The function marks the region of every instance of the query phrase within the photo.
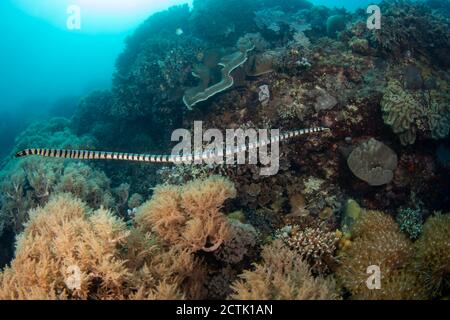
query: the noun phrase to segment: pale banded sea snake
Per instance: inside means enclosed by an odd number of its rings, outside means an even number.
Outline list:
[[[279,135],[273,136],[268,140],[263,140],[256,143],[240,146],[230,150],[220,153],[210,151],[199,154],[175,155],[162,155],[140,154],[116,152],[95,151],[87,150],[54,149],[40,148],[25,149],[16,153],[15,157],[18,158],[34,155],[45,157],[75,159],[98,160],[110,160],[133,161],[149,163],[180,163],[198,160],[210,160],[219,157],[227,156],[247,151],[274,143],[284,141],[302,135],[320,132],[329,131],[329,128],[321,127],[314,127],[314,128],[295,130]]]

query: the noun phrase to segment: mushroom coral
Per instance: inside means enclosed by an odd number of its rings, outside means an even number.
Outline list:
[[[369,185],[378,186],[389,183],[393,179],[394,171],[397,166],[397,156],[394,151],[382,143],[372,138],[366,142],[363,143],[353,150],[347,160],[347,163],[352,172],[360,179],[366,181]]]

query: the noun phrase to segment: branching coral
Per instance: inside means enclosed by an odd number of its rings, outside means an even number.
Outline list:
[[[315,278],[312,276],[307,262],[303,261],[300,256],[286,247],[278,240],[264,247],[262,252],[263,262],[254,266],[254,270],[246,270],[232,286],[234,292],[231,297],[234,299],[242,299],[246,300],[253,299],[262,300],[270,299],[321,300],[339,299],[339,295],[336,290],[332,280],[319,277]]]
[[[155,189],[152,199],[139,208],[136,217],[136,222],[149,231],[154,231],[163,239],[171,245],[183,247],[195,252],[201,250],[209,252],[217,250],[222,243],[229,237],[230,233],[228,222],[225,215],[220,212],[221,207],[226,199],[235,197],[236,191],[232,183],[220,176],[213,176],[205,180],[195,180],[181,187],[173,186],[161,186]]]
[[[353,299],[421,299],[426,297],[421,283],[416,274],[409,267],[413,253],[412,243],[400,231],[394,220],[389,216],[383,213],[374,211],[367,211],[354,225],[352,229],[352,240],[351,245],[342,250],[339,256],[340,265],[336,272],[338,278],[344,287],[350,291]],[[369,266],[379,266],[381,273],[381,289],[369,289],[366,283],[370,275],[366,272]]]
[[[398,223],[401,231],[408,235],[409,239],[415,240],[421,234],[422,230],[422,213],[420,209],[405,208],[405,209],[400,210],[396,218],[397,223]]]
[[[427,219],[423,227],[423,233],[415,243],[414,247],[416,252],[413,265],[415,272],[419,275],[425,286],[429,294],[434,297],[438,295],[443,291],[450,288],[450,265],[449,252],[450,230],[450,214],[437,214]]]
[[[332,262],[336,250],[336,246],[338,239],[335,232],[327,232],[320,226],[315,228],[309,227],[302,229],[298,226],[287,226],[277,232],[277,238],[282,240],[289,248],[296,252],[311,265],[311,270],[316,273],[322,274],[329,271],[328,263]]]
[[[251,40],[243,37],[239,40],[237,45],[238,49],[237,51],[221,58],[218,64],[222,69],[220,70],[221,76],[221,81],[210,85],[209,76],[210,71],[209,71],[206,66],[200,66],[192,73],[194,77],[201,79],[200,84],[196,87],[188,89],[183,97],[183,101],[187,108],[190,109],[197,104],[207,100],[213,96],[228,89],[234,85],[234,80],[231,74],[235,69],[243,65],[248,59],[248,53],[253,50],[255,47]]]

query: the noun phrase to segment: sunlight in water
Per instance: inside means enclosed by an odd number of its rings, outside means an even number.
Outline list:
[[[70,14],[67,11],[70,6],[76,6],[80,9],[81,27],[77,32],[86,33],[120,32],[125,31],[136,26],[150,14],[167,8],[173,5],[188,3],[192,3],[192,0],[37,0],[12,0],[16,5],[27,13],[31,15],[45,20],[57,27],[62,28],[66,28],[68,18]]]

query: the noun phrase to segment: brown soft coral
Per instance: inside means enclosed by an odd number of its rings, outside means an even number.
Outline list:
[[[45,207],[30,211],[31,218],[24,231],[19,237],[16,256],[11,265],[0,273],[0,299],[165,299],[198,298],[204,297],[203,279],[207,275],[202,262],[186,249],[178,247],[166,248],[157,237],[144,231],[140,227],[129,229],[124,222],[105,209],[91,211],[81,200],[77,200],[67,194],[55,196]]]
[[[283,245],[282,241],[276,240],[271,245],[265,246],[262,252],[263,264],[255,264],[255,270],[247,270],[240,276],[242,279],[235,282],[232,287],[234,293],[231,297],[234,299],[255,299],[259,300],[264,299],[301,300],[338,299],[339,295],[335,289],[334,282],[321,277],[313,278],[307,262],[303,261],[300,256]]]
[[[193,252],[202,250],[208,252],[215,251],[230,236],[229,224],[225,216],[219,211],[226,199],[235,197],[236,191],[232,183],[223,177],[213,176],[205,180],[195,180],[183,186],[163,186],[156,188],[152,199],[139,208],[136,217],[136,223],[146,230],[155,232],[161,238],[171,245],[186,248]]]
[[[337,277],[341,281],[343,286],[351,292],[354,299],[417,299],[424,298],[424,293],[417,277],[409,268],[413,253],[412,243],[402,234],[394,220],[389,215],[375,211],[368,211],[354,225],[352,231],[352,241],[350,246],[341,252],[339,257],[340,265],[336,272]],[[366,284],[366,280],[371,276],[367,272],[367,268],[373,265],[379,266],[381,273],[381,289],[369,289]]]
[[[449,253],[450,225],[450,214],[438,214],[429,218],[425,223],[423,227],[423,232],[419,239],[416,241],[415,246],[414,270],[418,273],[428,292],[431,296],[435,296],[446,290],[450,287],[450,264]]]
[[[189,251],[174,247],[170,249],[165,249],[158,246],[152,248],[147,253],[144,259],[143,267],[136,270],[131,277],[131,283],[137,285],[133,288],[138,290],[129,297],[133,299],[184,299],[182,298],[197,299],[204,298],[206,293],[203,285],[206,274],[205,265],[198,259],[193,256]],[[170,298],[167,294],[171,294]]]
[[[0,276],[0,299],[50,299],[79,298],[83,299],[92,298],[115,299],[124,298],[127,294],[124,285],[130,275],[124,264],[126,262],[118,257],[119,248],[128,235],[125,224],[116,218],[109,212],[103,209],[88,214],[88,208],[79,200],[75,200],[68,195],[60,195],[53,199],[43,208],[39,208],[30,212],[30,220],[23,234],[19,235],[16,256],[10,267],[5,269]]]

